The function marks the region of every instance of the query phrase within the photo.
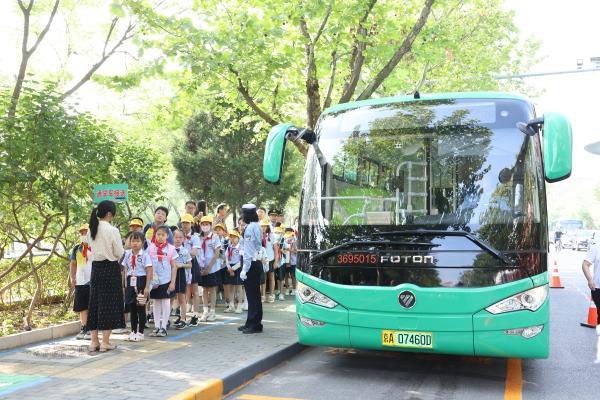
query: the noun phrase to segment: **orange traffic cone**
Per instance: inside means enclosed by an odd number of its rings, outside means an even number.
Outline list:
[[[594,328],[598,325],[598,320],[597,309],[595,304],[591,298],[590,299],[590,305],[588,310],[588,314],[587,323],[581,323],[580,325],[585,327]]]
[[[551,281],[550,288],[564,288],[561,283],[557,265],[556,266],[556,261],[554,261],[554,264],[551,277]]]

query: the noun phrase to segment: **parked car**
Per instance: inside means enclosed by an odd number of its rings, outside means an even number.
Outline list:
[[[565,249],[574,249],[576,241],[575,236],[575,232],[569,232],[567,233],[563,233],[561,240],[562,248]]]
[[[579,230],[575,233],[574,240],[572,248],[577,251],[582,250],[587,251],[590,245],[594,243],[597,236],[595,231],[591,230]]]

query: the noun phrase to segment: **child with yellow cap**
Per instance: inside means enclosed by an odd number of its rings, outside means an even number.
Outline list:
[[[213,218],[210,216],[205,216],[200,219],[201,237],[201,247],[203,256],[201,265],[202,271],[201,273],[202,277],[200,285],[203,289],[202,300],[203,298],[203,313],[199,320],[202,322],[211,322],[216,320],[216,296],[217,288],[220,284],[220,272],[221,267],[220,258],[221,242],[219,236],[212,232],[212,226]]]
[[[92,262],[91,249],[88,244],[87,234],[89,229],[88,224],[84,224],[79,227],[80,243],[73,248],[70,257],[70,267],[69,284],[71,288],[75,290],[73,311],[79,313],[81,326],[79,332],[75,338],[79,340],[92,338],[87,328],[87,322],[90,291],[90,285]]]

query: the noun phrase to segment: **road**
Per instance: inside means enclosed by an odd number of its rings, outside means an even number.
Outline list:
[[[294,358],[282,364],[230,395],[227,399],[251,400],[322,399],[329,400],[346,399],[522,399],[596,399],[600,390],[600,364],[593,364],[596,357],[596,335],[594,330],[579,325],[586,320],[589,304],[589,292],[581,271],[581,263],[586,253],[565,250],[550,255],[550,266],[556,261],[564,289],[551,289],[551,355],[546,360],[530,360],[463,357],[323,348],[310,348]]]

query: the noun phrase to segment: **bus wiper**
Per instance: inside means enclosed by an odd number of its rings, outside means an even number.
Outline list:
[[[435,244],[428,242],[400,241],[380,240],[376,240],[368,239],[366,240],[353,240],[346,242],[340,244],[317,254],[312,257],[310,261],[315,261],[324,258],[337,251],[342,249],[356,245],[413,245],[411,246],[418,245],[432,247],[440,246],[439,244]]]
[[[431,230],[425,229],[418,229],[416,230],[409,230],[395,231],[383,232],[377,233],[382,236],[393,235],[420,236],[426,235],[435,236],[457,236],[464,237],[471,241],[494,256],[500,260],[506,265],[510,265],[510,263],[506,257],[502,253],[480,239],[468,232],[464,231]]]

